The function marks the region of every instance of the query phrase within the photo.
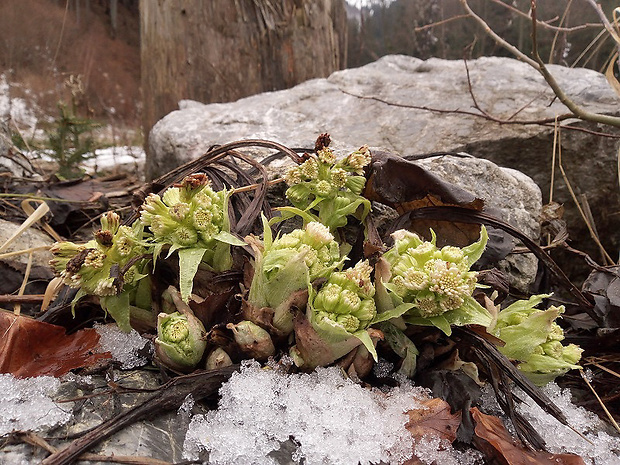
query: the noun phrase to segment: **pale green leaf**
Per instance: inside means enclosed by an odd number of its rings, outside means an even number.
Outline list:
[[[203,248],[186,248],[178,250],[179,262],[179,285],[181,296],[184,302],[188,302],[193,286],[193,280],[204,255],[207,249]]]
[[[127,333],[131,331],[130,318],[130,313],[129,292],[122,292],[121,294],[102,297],[100,299],[100,303],[103,309],[110,314],[115,321],[119,329]]]

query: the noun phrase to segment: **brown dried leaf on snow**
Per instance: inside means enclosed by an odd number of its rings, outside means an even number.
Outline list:
[[[453,442],[456,438],[458,428],[461,422],[461,412],[451,413],[451,409],[449,404],[441,399],[437,398],[422,401],[422,408],[414,409],[408,411],[409,420],[405,426],[410,433],[416,438],[421,438],[427,435],[437,436],[448,441]]]
[[[530,451],[521,442],[510,435],[499,418],[481,413],[475,406],[470,410],[476,423],[475,432],[475,446],[484,453],[488,460],[493,460],[506,465],[586,465],[581,457],[571,454],[553,454],[542,451]]]
[[[0,373],[10,373],[17,377],[23,378],[43,375],[59,377],[76,368],[94,365],[97,361],[110,357],[110,353],[94,353],[99,343],[99,335],[94,329],[84,329],[67,336],[64,327],[54,325],[4,311],[0,311]]]

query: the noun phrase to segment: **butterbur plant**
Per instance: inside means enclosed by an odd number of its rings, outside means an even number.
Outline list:
[[[84,244],[77,244],[68,241],[56,243],[51,250],[54,257],[50,263],[56,274],[63,278],[65,284],[78,289],[73,305],[85,295],[97,296],[103,309],[110,313],[119,327],[125,331],[130,331],[130,312],[132,304],[144,309],[150,308],[150,283],[146,266],[147,261],[140,257],[146,253],[142,238],[143,234],[142,225],[136,222],[132,227],[120,225],[120,218],[115,212],[107,212],[101,219],[101,228],[94,233],[94,239]]]
[[[300,215],[306,223],[312,221],[320,222],[329,228],[331,232],[347,224],[347,216],[354,215],[363,220],[369,212],[371,207],[370,202],[361,195],[365,185],[364,169],[371,161],[370,151],[366,145],[337,162],[334,152],[328,146],[320,146],[316,156],[308,155],[308,159],[300,165],[289,170],[285,176],[285,180],[289,187],[286,192],[286,197],[294,207],[280,207],[284,215]]]
[[[417,325],[433,325],[440,329],[447,335],[451,335],[451,325],[479,324],[487,327],[491,322],[491,314],[472,297],[477,281],[477,274],[469,269],[480,258],[485,248],[488,237],[485,227],[481,227],[480,240],[464,248],[447,246],[440,249],[436,247],[436,237],[432,230],[432,241],[424,241],[417,234],[404,230],[396,231],[393,235],[396,244],[385,253],[377,268],[377,303],[381,320],[402,315],[407,323]]]
[[[488,329],[490,333],[502,339],[506,344],[498,349],[510,359],[520,362],[517,367],[537,385],[544,385],[572,369],[579,369],[578,363],[581,357],[582,349],[574,344],[563,345],[564,334],[563,330],[555,321],[564,311],[564,306],[551,306],[544,311],[536,308],[542,301],[551,295],[542,294],[533,296],[526,300],[519,300],[499,312],[496,320]]]
[[[365,261],[360,261],[352,268],[332,273],[325,284],[315,294],[313,290],[308,303],[306,317],[323,344],[306,345],[304,338],[305,334],[296,331],[298,355],[303,359],[302,367],[325,366],[345,355],[357,346],[363,344],[376,362],[377,356],[374,343],[368,330],[376,315],[376,310],[374,298],[375,288],[371,280],[372,267]]]
[[[196,367],[201,360],[206,348],[206,332],[202,323],[190,311],[185,313],[175,312],[171,314],[162,313],[158,314],[157,331],[157,337],[154,343],[156,356],[164,365],[177,371],[186,372]]]
[[[276,331],[283,335],[290,334],[293,329],[293,316],[290,310],[291,297],[298,291],[308,291],[313,281],[320,278],[326,278],[336,269],[340,268],[344,260],[340,255],[339,246],[326,226],[317,222],[310,222],[302,229],[298,229],[274,239],[267,221],[263,218],[264,233],[262,241],[252,235],[246,239],[255,252],[254,274],[250,286],[247,304],[257,309],[268,307],[273,313],[272,325]]]
[[[233,262],[230,245],[242,246],[246,244],[230,233],[230,225],[228,215],[228,202],[231,192],[224,190],[216,192],[210,187],[210,181],[205,174],[197,173],[184,178],[182,182],[167,189],[161,197],[156,194],[150,194],[145,200],[140,213],[140,220],[143,225],[148,227],[152,235],[151,242],[153,246],[154,259],[158,257],[164,247],[168,247],[168,256],[178,252],[180,273],[180,292],[186,302],[189,298],[193,284],[193,279],[201,263],[218,272],[229,270]]]

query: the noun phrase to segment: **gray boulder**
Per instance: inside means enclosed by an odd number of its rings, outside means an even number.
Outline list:
[[[261,94],[231,103],[206,105],[188,101],[180,101],[180,109],[163,118],[150,133],[150,176],[158,175],[205,152],[211,145],[249,138],[266,138],[292,146],[312,146],[318,133],[330,132],[334,148],[349,150],[365,144],[405,155],[449,151],[464,151],[477,157],[491,160],[500,166],[516,169],[530,176],[541,188],[547,199],[550,189],[553,125],[502,124],[480,116],[480,112],[474,108],[464,63],[437,59],[422,60],[404,56],[388,56],[363,67],[336,72],[328,78],[312,80],[287,90]],[[613,215],[620,207],[616,176],[616,139],[592,135],[592,130],[620,133],[593,125],[572,121],[569,126],[582,130],[563,129],[561,139],[563,166],[575,191],[586,196],[603,242],[611,251],[619,249],[620,237],[613,225]],[[535,120],[567,113],[567,109],[555,97],[540,75],[528,65],[509,58],[482,58],[468,62],[472,89],[481,108],[495,117],[504,120]],[[552,72],[568,95],[584,108],[592,112],[615,113],[619,107],[620,99],[609,87],[603,75],[590,70],[549,66]],[[566,204],[566,216],[574,246],[585,250],[599,258],[562,178],[556,175],[553,200]]]

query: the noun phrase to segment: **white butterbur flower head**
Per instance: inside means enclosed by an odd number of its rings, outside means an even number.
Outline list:
[[[473,299],[472,295],[476,285],[477,273],[469,270],[471,266],[482,254],[488,237],[485,228],[481,227],[480,241],[463,248],[448,246],[438,249],[436,245],[436,237],[432,230],[432,241],[424,241],[417,234],[404,230],[396,231],[393,235],[396,244],[383,256],[391,270],[389,280],[383,283],[384,289],[390,296],[391,308],[408,308],[404,318],[412,324],[433,324],[449,334],[451,324],[463,325],[473,323],[487,325],[491,322],[490,314]],[[381,311],[391,310],[384,307]],[[386,305],[386,299],[380,300]]]

